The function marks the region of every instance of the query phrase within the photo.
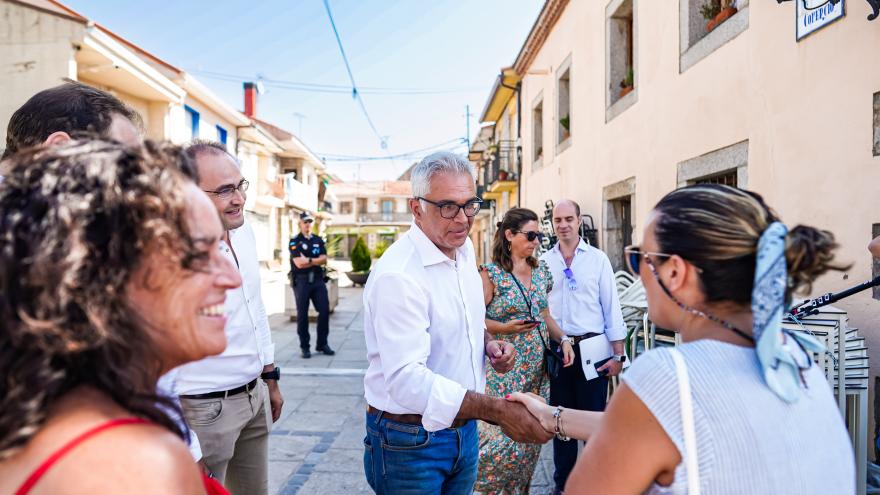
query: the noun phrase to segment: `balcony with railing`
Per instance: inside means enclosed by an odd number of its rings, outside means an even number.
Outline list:
[[[511,192],[516,189],[517,173],[519,166],[519,151],[513,140],[502,140],[490,146],[488,159],[483,166],[483,182],[486,193],[483,198],[496,199],[502,192]]]
[[[368,212],[366,213],[359,213],[357,216],[358,222],[363,223],[408,223],[412,221],[412,214],[409,212]]]
[[[311,186],[298,181],[293,174],[284,174],[284,192],[285,200],[287,204],[301,210],[307,210],[311,212],[317,211],[318,207],[318,190],[317,186]]]

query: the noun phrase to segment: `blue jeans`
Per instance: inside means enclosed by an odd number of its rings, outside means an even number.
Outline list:
[[[419,494],[472,495],[476,479],[479,456],[479,443],[476,421],[469,421],[463,426],[428,433],[422,426],[399,423],[367,413],[366,418],[366,436],[364,440],[364,467],[367,481],[377,495],[414,495]]]

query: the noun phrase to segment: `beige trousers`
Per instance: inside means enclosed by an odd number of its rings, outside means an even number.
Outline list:
[[[268,491],[268,440],[272,422],[267,387],[263,381],[258,379],[258,385],[248,393],[243,392],[227,398],[207,399],[193,399],[181,398],[182,409],[189,426],[197,435],[206,465],[233,495],[265,495]]]

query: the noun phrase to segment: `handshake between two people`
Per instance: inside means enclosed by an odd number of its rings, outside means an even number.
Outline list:
[[[478,419],[499,426],[508,437],[517,442],[543,444],[553,438],[555,431],[555,426],[548,427],[539,420],[540,406],[529,401],[538,401],[545,407],[550,408],[540,397],[521,394],[509,395],[507,399],[495,398],[469,391],[465,396],[459,417]],[[493,368],[499,373],[506,373],[514,367],[516,360],[516,351],[511,343],[500,340],[486,340],[485,351]],[[564,366],[570,366],[574,361],[574,353],[568,345],[568,352],[564,352]]]
[[[552,436],[557,433],[561,434],[563,439],[568,438],[574,440],[588,440],[590,436],[598,430],[604,413],[600,412],[571,409],[561,409],[558,419],[556,413],[556,407],[548,404],[544,398],[533,393],[514,392],[504,397],[510,403],[524,406],[532,417],[539,423],[546,433]]]

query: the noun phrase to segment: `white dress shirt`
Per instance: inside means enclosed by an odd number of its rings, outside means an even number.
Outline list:
[[[180,395],[189,395],[228,390],[244,385],[259,377],[265,365],[274,363],[274,346],[266,313],[261,297],[259,265],[256,250],[255,236],[249,224],[245,223],[242,227],[228,232],[236,256],[224,242],[220,243],[221,252],[233,262],[237,262],[242,280],[242,286],[227,291],[225,304],[227,319],[225,329],[227,345],[223,353],[178,367],[175,388]]]
[[[157,385],[157,391],[159,395],[169,398],[173,401],[180,407],[179,394],[176,381],[179,368],[175,368],[159,378]],[[187,426],[184,418],[172,411],[166,411],[179,426],[181,430],[189,432],[188,445],[191,455],[195,461],[199,461],[202,457],[202,453],[199,441],[195,432]]]
[[[542,255],[540,259],[547,263],[553,276],[553,287],[549,295],[549,306],[552,317],[560,326],[566,335],[577,336],[589,333],[604,333],[611,342],[625,339],[627,332],[623,319],[611,264],[606,254],[580,240],[571,263],[571,268],[576,284],[576,289],[572,290],[564,272],[566,265],[558,243],[553,248]]]
[[[458,413],[467,390],[485,392],[484,358],[485,312],[481,279],[478,272],[476,259],[470,238],[456,252],[454,261],[442,253],[416,225],[412,224],[409,231],[387,249],[371,271],[364,293],[364,328],[369,364],[364,380],[366,401],[373,407],[394,414],[421,414],[424,428],[430,432],[449,428]]]

